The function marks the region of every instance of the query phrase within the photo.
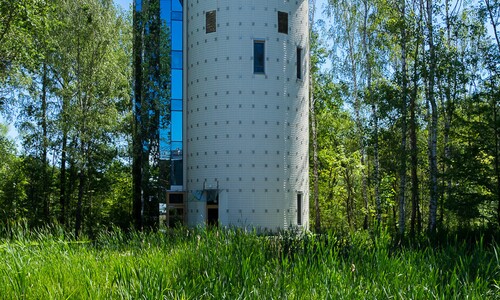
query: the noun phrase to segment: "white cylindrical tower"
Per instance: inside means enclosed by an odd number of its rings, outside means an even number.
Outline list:
[[[185,51],[187,72],[185,117],[187,121],[185,149],[187,157],[186,184],[188,195],[188,224],[193,225],[216,221],[225,226],[252,227],[274,231],[299,225],[307,228],[309,224],[308,135],[308,87],[309,69],[308,0],[185,0],[186,47]]]

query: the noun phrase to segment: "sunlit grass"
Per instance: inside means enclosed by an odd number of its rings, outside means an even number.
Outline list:
[[[59,229],[32,232],[20,228],[3,233],[4,238],[0,242],[0,299],[389,299],[500,299],[500,268],[498,247],[484,246],[479,242],[473,247],[461,244],[434,249],[429,247],[393,249],[390,238],[386,234],[374,235],[358,233],[342,238],[331,234],[320,236],[285,233],[278,236],[262,236],[238,230],[225,230],[181,229],[148,233],[114,231],[101,233],[94,241],[76,240]]]

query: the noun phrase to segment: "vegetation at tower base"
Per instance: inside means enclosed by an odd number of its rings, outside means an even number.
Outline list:
[[[160,129],[169,127],[170,120],[170,43],[169,30],[165,23],[160,17],[160,0],[142,1],[141,11],[134,11],[134,111],[133,144],[133,217],[136,229],[149,228],[157,228],[159,221],[159,198],[163,195],[169,184],[169,166],[167,161],[160,161]],[[163,180],[160,181],[160,174]]]
[[[260,236],[239,230],[178,229],[145,233],[134,231],[126,233],[119,230],[98,233],[93,241],[83,237],[77,240],[60,229],[30,231],[26,228],[19,227],[0,233],[0,295],[7,299],[64,299],[68,298],[103,299],[286,299],[376,299],[393,297],[404,299],[497,299],[499,295],[500,265],[497,245],[489,245],[481,240],[472,244],[456,239],[437,247],[393,248],[391,238],[387,233],[371,234],[365,231],[346,236],[332,234],[318,235],[297,235],[289,232],[273,237]]]

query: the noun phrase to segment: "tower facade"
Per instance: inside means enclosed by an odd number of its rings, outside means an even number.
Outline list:
[[[185,164],[183,189],[186,193],[187,224],[216,223],[226,226],[250,227],[271,230],[277,230],[295,226],[308,227],[309,196],[308,163],[308,87],[309,69],[308,0],[184,0],[184,7],[185,99],[184,158]]]
[[[233,226],[275,231],[297,226],[309,228],[308,104],[309,52],[308,0],[134,0],[135,60],[135,93],[136,133],[134,139],[134,216],[154,216],[154,210],[145,208],[159,207],[160,219],[172,227],[181,224],[192,226],[209,225]]]

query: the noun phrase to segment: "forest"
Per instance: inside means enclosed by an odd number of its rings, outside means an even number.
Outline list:
[[[142,220],[134,186],[134,155],[141,151],[133,141],[137,131],[133,110],[137,108],[134,86],[134,40],[132,11],[121,9],[111,0],[0,0],[0,262],[0,299],[396,299],[500,299],[500,285],[500,155],[500,0],[310,0],[310,217],[310,231],[289,230],[266,236],[238,228],[167,228],[151,221],[160,207],[149,204],[147,219]],[[163,57],[161,49],[145,59],[145,68],[162,69],[150,61]],[[159,86],[144,76],[146,90],[154,94]],[[157,115],[144,105],[141,116],[154,121]],[[155,136],[155,127],[148,123],[147,138]],[[155,165],[153,154],[139,166]],[[146,39],[147,47],[160,43],[164,42]],[[152,168],[147,176],[160,174]]]
[[[310,194],[311,230],[318,233],[327,231],[348,232],[386,228],[391,235],[404,238],[463,231],[498,233],[500,225],[500,2],[496,0],[461,1],[440,0],[331,0],[322,2],[310,1],[311,29]],[[4,121],[0,128],[0,222],[4,228],[22,223],[33,229],[55,224],[75,233],[93,236],[102,230],[118,227],[124,229],[133,226],[132,166],[133,102],[133,41],[131,12],[119,8],[110,0],[23,0],[15,1],[1,0],[0,5],[0,112]],[[9,126],[17,128],[18,136],[8,135]]]
[[[317,23],[313,52],[313,111],[311,139],[313,147],[311,182],[314,186],[316,231],[328,226],[340,230],[364,230],[381,223],[397,236],[413,238],[422,234],[471,231],[498,231],[500,220],[499,122],[498,116],[500,51],[499,32],[500,2],[496,1],[364,1],[329,1],[324,10],[325,18]]]

